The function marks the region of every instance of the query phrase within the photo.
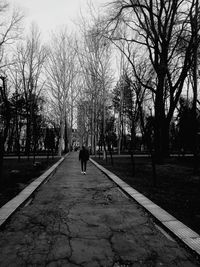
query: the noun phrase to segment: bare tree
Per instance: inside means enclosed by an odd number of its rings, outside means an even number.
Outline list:
[[[75,78],[77,77],[76,52],[73,45],[74,44],[72,36],[69,35],[66,30],[58,32],[58,34],[53,36],[51,44],[49,48],[48,63],[46,67],[47,79],[47,84],[49,91],[49,96],[51,100],[52,106],[59,116],[60,132],[58,153],[60,156],[66,145],[64,141],[65,137],[65,131],[66,119],[70,113],[73,117],[74,98],[76,94],[74,92]],[[73,123],[73,118],[71,116],[71,127]]]
[[[4,92],[6,92],[7,86],[6,88],[5,77],[5,68],[3,71],[2,68],[7,66],[7,62],[5,62],[5,52],[9,44],[11,44],[16,40],[19,38],[20,32],[20,24],[23,17],[21,13],[16,10],[12,12],[10,12],[9,5],[4,1],[0,1],[0,11],[1,15],[0,22],[0,67],[3,72],[1,75],[2,79],[2,85],[0,88],[1,92],[1,96],[3,96]],[[4,145],[5,141],[7,138],[7,129],[4,128],[4,125],[2,121],[1,123],[0,140],[0,177],[2,168],[4,151]],[[1,97],[1,105],[8,104],[7,97],[6,98],[6,99]]]
[[[13,62],[15,62],[10,68],[10,76],[13,81],[14,86],[16,91],[16,94],[20,94],[24,97],[26,114],[26,154],[29,156],[31,145],[31,139],[34,144],[34,152],[35,150],[36,142],[36,138],[32,138],[35,136],[35,129],[36,125],[35,118],[35,113],[40,100],[42,90],[44,85],[43,70],[44,64],[46,57],[46,51],[45,46],[41,45],[40,36],[37,26],[33,25],[31,26],[30,35],[26,39],[19,44],[14,54]]]
[[[108,102],[109,88],[111,86],[112,80],[111,67],[110,63],[111,55],[110,45],[108,41],[101,35],[101,18],[93,16],[92,24],[88,25],[84,20],[81,28],[82,32],[82,38],[83,42],[79,44],[79,57],[84,85],[83,101],[84,104],[87,99],[89,111],[85,113],[89,115],[89,128],[88,128],[90,140],[87,141],[91,147],[92,153],[96,155],[96,148],[97,144],[101,137],[104,147],[104,153],[105,151],[105,136],[106,110],[106,106]]]
[[[155,98],[154,106],[155,114],[155,147],[158,160],[162,159],[164,155],[168,154],[169,136],[169,125],[181,94],[185,79],[192,63],[193,53],[193,46],[196,39],[191,27],[194,14],[195,1],[178,0],[170,1],[155,0],[147,1],[132,0],[128,1],[122,1],[114,1],[111,5],[110,9],[112,9],[107,27],[107,32],[110,39],[119,47],[119,42],[125,42],[126,46],[126,50],[125,54],[131,65],[135,74],[138,78],[142,85],[152,92]],[[137,57],[142,57],[151,64],[154,71],[154,82],[150,84],[141,80],[137,74],[136,63]],[[127,32],[120,31],[121,25],[126,26]],[[180,54],[180,43],[185,43]]]

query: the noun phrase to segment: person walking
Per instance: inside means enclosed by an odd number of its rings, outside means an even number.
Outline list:
[[[82,172],[85,176],[86,174],[87,162],[89,159],[89,151],[84,147],[86,146],[82,146],[82,148],[79,153],[79,161],[81,161],[81,174]]]

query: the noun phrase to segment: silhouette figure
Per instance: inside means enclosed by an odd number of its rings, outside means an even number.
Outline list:
[[[87,162],[89,159],[89,151],[84,147],[86,146],[82,146],[82,148],[79,153],[79,161],[81,161],[81,174],[82,172],[85,176],[86,174]]]

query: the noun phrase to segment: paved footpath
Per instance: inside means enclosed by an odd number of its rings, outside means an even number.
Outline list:
[[[166,237],[155,225],[147,213],[137,204],[120,191],[118,187],[96,168],[93,164],[89,162],[87,175],[85,176],[80,173],[80,166],[78,160],[78,153],[71,153],[64,161],[47,183],[42,185],[35,195],[33,200],[28,206],[20,208],[11,218],[4,228],[0,230],[0,267],[35,266],[47,266],[49,267],[60,266],[116,267],[143,266],[178,266],[182,267],[199,266],[194,257],[182,247],[173,240]]]

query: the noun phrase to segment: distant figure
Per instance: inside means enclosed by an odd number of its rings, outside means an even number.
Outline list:
[[[79,161],[81,161],[81,174],[82,172],[85,176],[86,174],[87,162],[89,159],[89,152],[83,145],[82,148],[79,153]]]

